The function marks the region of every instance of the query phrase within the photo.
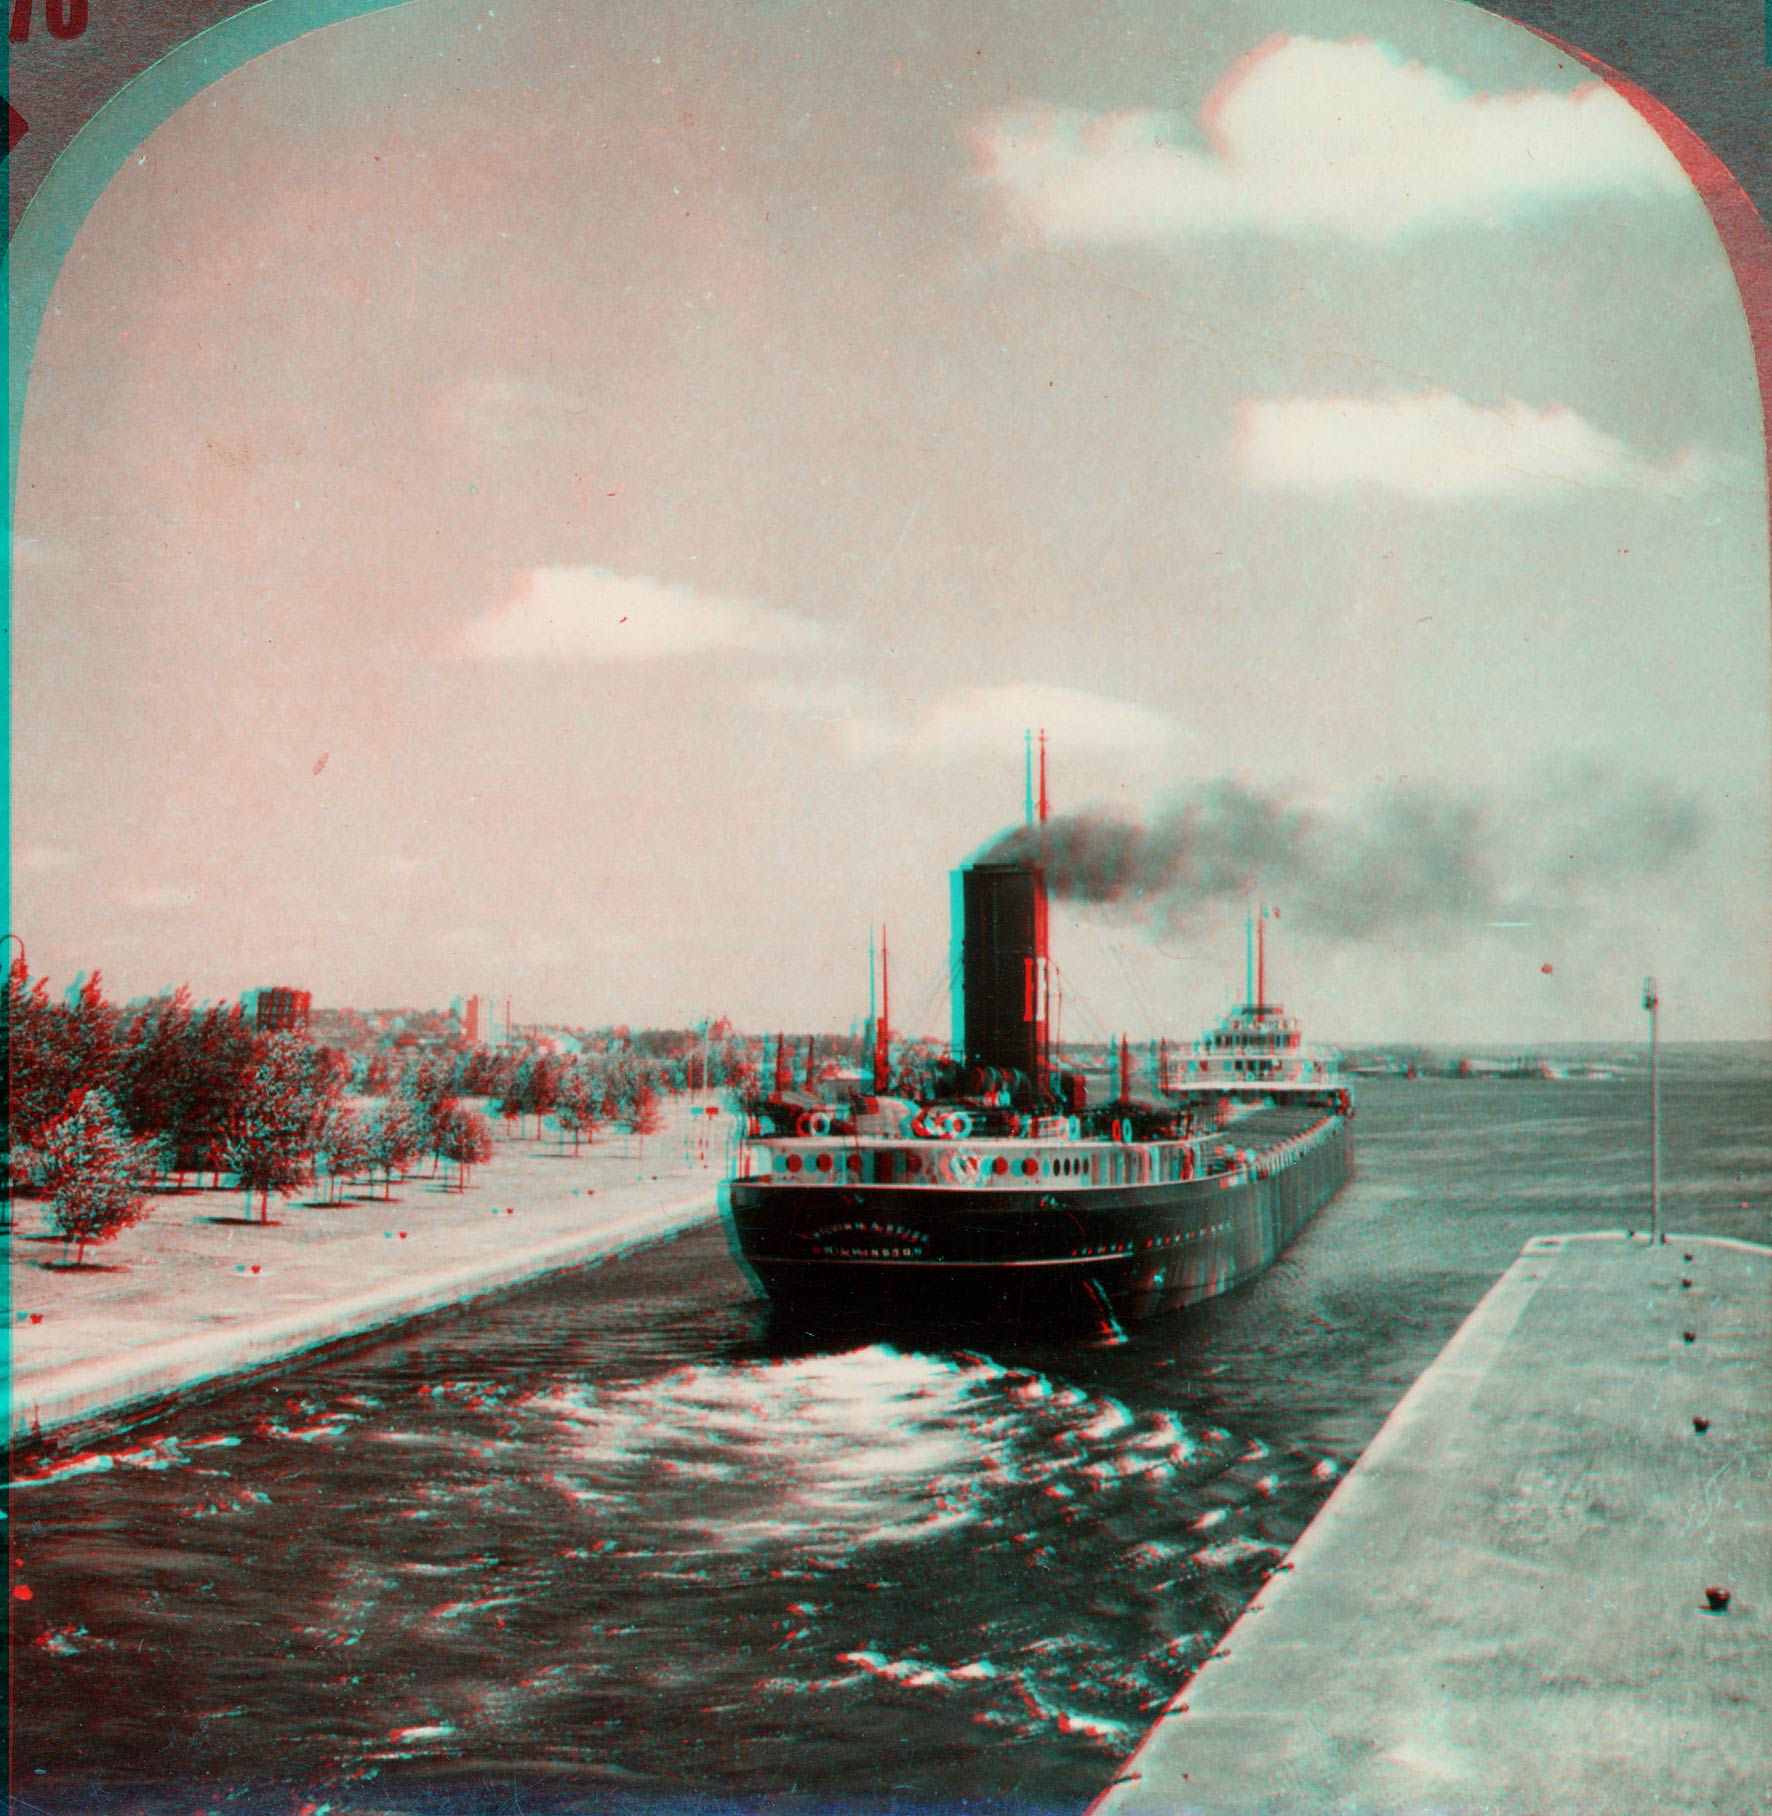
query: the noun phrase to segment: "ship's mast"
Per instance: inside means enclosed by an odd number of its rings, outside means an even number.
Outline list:
[[[869,1007],[867,1029],[869,1042],[874,1056],[874,1090],[877,1095],[881,1089],[878,1071],[878,1021],[876,991],[876,968],[873,925],[869,926]]]
[[[1252,906],[1246,913],[1246,953],[1245,1002],[1254,1007],[1255,1002],[1254,912]]]
[[[1045,915],[1042,910],[1039,929],[1039,951],[1036,959],[1040,1037],[1040,1065],[1036,1086],[1042,1091],[1048,1090],[1051,1072],[1052,1008],[1050,997],[1050,979],[1051,971]],[[1049,808],[1047,786],[1047,734],[1043,726],[1039,733],[1039,773],[1038,819],[1041,826],[1047,822]]]
[[[1266,998],[1265,987],[1265,921],[1267,917],[1267,907],[1262,905],[1257,923],[1257,962],[1256,1005],[1258,1010],[1265,1007]]]
[[[880,1011],[875,1033],[874,1074],[876,1095],[883,1093],[888,1087],[890,1080],[889,982],[887,929],[882,923],[880,946]]]

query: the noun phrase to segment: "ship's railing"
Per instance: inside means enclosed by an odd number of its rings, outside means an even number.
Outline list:
[[[1051,1144],[999,1140],[861,1143],[816,1139],[780,1138],[750,1142],[741,1158],[739,1177],[786,1186],[843,1186],[876,1185],[1019,1190],[1124,1184],[1165,1184],[1195,1177],[1207,1168],[1201,1150],[1213,1144],[1199,1141],[1128,1143],[1082,1140]]]
[[[1292,1164],[1316,1145],[1335,1118],[1327,1115],[1294,1137],[1257,1148],[1244,1147],[1227,1132],[1184,1141],[1126,1142],[1088,1140],[1053,1144],[1012,1141],[846,1141],[836,1138],[768,1138],[745,1144],[736,1177],[786,1187],[885,1186],[1017,1190],[1167,1184],[1228,1174],[1262,1176]]]
[[[1245,1088],[1274,1084],[1328,1088],[1340,1080],[1339,1062],[1326,1056],[1291,1056],[1282,1058],[1269,1054],[1218,1054],[1204,1055],[1196,1053],[1180,1063],[1172,1059],[1162,1070],[1158,1088],[1167,1091],[1206,1088],[1217,1085]],[[1238,1069],[1235,1062],[1239,1057],[1250,1063],[1246,1069]]]

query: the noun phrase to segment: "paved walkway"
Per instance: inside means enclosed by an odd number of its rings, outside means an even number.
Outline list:
[[[10,1428],[14,1441],[74,1425],[110,1422],[118,1414],[331,1342],[344,1340],[658,1238],[714,1216],[733,1117],[681,1101],[667,1106],[666,1128],[643,1143],[608,1133],[576,1157],[551,1140],[499,1140],[493,1162],[475,1172],[465,1193],[420,1173],[394,1185],[391,1202],[365,1192],[336,1205],[271,1200],[272,1225],[247,1224],[238,1193],[195,1190],[157,1197],[149,1219],[89,1253],[85,1268],[66,1268],[61,1246],[43,1234],[42,1205],[26,1200],[9,1239]]]
[[[1531,1243],[1402,1402],[1274,1578],[1174,1702],[1094,1810],[1096,1816],[1384,1816],[1657,1816],[1664,1811],[1743,1816],[1769,1808],[1772,1774],[1772,1251],[1713,1239],[1672,1237],[1657,1251],[1641,1240],[1545,1237]],[[1727,1611],[1709,1611],[1707,1588],[1729,1590]]]

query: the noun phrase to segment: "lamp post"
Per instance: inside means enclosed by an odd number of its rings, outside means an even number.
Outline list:
[[[1655,977],[1645,978],[1643,1006],[1650,1016],[1650,1139],[1651,1241],[1652,1247],[1664,1240],[1661,1231],[1658,1054],[1658,1023],[1659,993]]]

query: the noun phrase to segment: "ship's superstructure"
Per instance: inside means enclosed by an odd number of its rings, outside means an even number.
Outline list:
[[[1093,1104],[1085,1073],[1055,1064],[1046,875],[1037,863],[981,862],[957,872],[963,1053],[913,1084],[893,1073],[885,1004],[874,1022],[874,1091],[838,1102],[793,1085],[793,1069],[778,1041],[775,1088],[746,1102],[746,1135],[725,1200],[736,1254],[764,1294],[813,1317],[1025,1314],[1062,1296],[1132,1319],[1208,1298],[1260,1273],[1347,1178],[1352,1165],[1351,1101],[1333,1057],[1305,1046],[1296,1021],[1265,999],[1265,946],[1252,941],[1248,999],[1175,1061],[1161,1048],[1149,1090],[1136,1089],[1129,1045],[1121,1041],[1105,1099]]]

